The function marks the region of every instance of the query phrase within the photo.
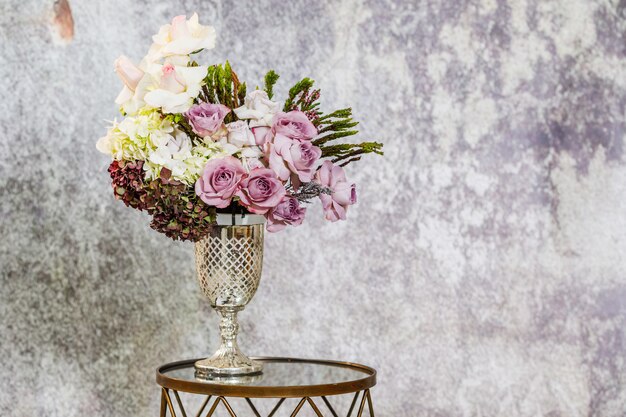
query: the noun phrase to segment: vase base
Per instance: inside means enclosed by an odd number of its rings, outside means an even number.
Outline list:
[[[233,377],[253,375],[257,375],[262,373],[262,363],[250,359],[245,357],[228,358],[220,357],[217,358],[213,357],[197,361],[194,365],[196,378],[208,380],[213,380],[225,377]]]

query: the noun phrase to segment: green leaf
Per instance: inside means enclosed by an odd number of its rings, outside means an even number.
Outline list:
[[[288,98],[285,102],[284,109],[285,112],[291,111],[294,104],[295,98],[300,94],[309,89],[313,86],[314,82],[311,78],[304,78],[298,82],[289,90],[289,94]]]
[[[277,81],[280,77],[274,70],[269,70],[271,71],[268,71],[264,78],[265,86],[265,90],[267,93],[269,98],[272,99],[273,95],[273,88]]]

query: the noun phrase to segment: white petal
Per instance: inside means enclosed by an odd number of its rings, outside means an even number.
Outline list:
[[[124,86],[122,90],[119,94],[115,100],[115,104],[122,105],[133,97],[134,93],[132,90],[131,90],[126,86]]]
[[[162,50],[163,55],[167,56],[172,55],[184,55],[189,54],[194,51],[198,49],[199,43],[197,39],[190,37],[183,37],[173,41],[164,46]]]
[[[179,66],[186,67],[190,61],[190,59],[189,55],[171,55],[166,58],[164,62],[166,63],[164,64],[170,64],[179,67]]]
[[[204,28],[200,36],[201,40],[199,44],[200,48],[209,50],[214,48],[216,43],[216,32],[213,27],[209,26]]]
[[[192,15],[188,21],[188,25],[192,28],[199,26],[199,18],[197,12],[193,12],[195,13]]]
[[[243,119],[255,119],[255,120],[260,118],[264,115],[261,111],[250,109],[245,106],[241,106],[241,107],[234,109],[234,111],[238,118]],[[260,125],[257,124],[252,125],[251,121],[250,126],[251,127],[255,127]]]
[[[240,148],[232,144],[228,143],[223,143],[223,150],[226,154],[230,155],[234,154],[239,151]]]
[[[98,139],[96,146],[97,150],[105,154],[111,155],[112,152],[111,147],[111,140],[109,136],[108,135]]]
[[[168,113],[175,112],[175,109],[186,104],[190,98],[187,93],[175,94],[161,89],[157,89],[146,94],[145,99],[146,103],[154,107],[162,108],[163,112]]]
[[[255,146],[251,147],[244,147],[241,152],[242,157],[254,158],[258,158],[260,157],[264,154],[263,153],[259,147]]]
[[[199,66],[195,67],[177,67],[176,70],[179,75],[183,78],[187,86],[200,85],[207,74],[208,68],[207,66]]]

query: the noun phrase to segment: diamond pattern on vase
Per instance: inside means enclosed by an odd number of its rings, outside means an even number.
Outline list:
[[[201,289],[208,298],[212,306],[224,306],[243,307],[252,299],[258,287],[261,275],[263,256],[263,225],[250,230],[250,226],[216,226],[216,231],[195,244],[197,276]]]

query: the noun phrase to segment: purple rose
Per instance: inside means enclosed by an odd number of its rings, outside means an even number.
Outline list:
[[[283,183],[278,178],[272,169],[262,168],[257,168],[252,170],[248,176],[241,181],[239,190],[236,194],[240,199],[242,204],[251,212],[257,214],[264,214],[279,204],[286,193]]]
[[[200,177],[195,184],[195,192],[206,204],[220,208],[224,208],[229,205],[233,196],[238,189],[238,186],[242,178],[246,173],[240,161],[236,158],[228,155],[227,157],[211,160],[206,164]]]
[[[194,132],[202,137],[214,136],[217,133],[227,133],[224,128],[223,121],[227,114],[231,111],[227,106],[221,104],[201,103],[200,104],[194,105],[185,113],[185,116],[191,125]]]
[[[321,185],[330,189],[332,194],[320,194],[326,220],[333,222],[340,220],[345,220],[346,216],[347,207],[356,203],[356,191],[355,184],[351,184],[347,182],[343,168],[333,164],[329,161],[325,161],[315,175],[315,181]]]
[[[300,182],[308,182],[312,180],[318,161],[322,153],[321,149],[313,145],[308,141],[302,142],[290,139],[278,133],[274,138],[273,142],[269,146],[269,167],[275,171],[280,179],[284,181],[291,177],[295,188],[298,188]]]
[[[282,112],[278,113],[274,116],[272,130],[276,135],[280,134],[285,136],[288,138],[300,141],[306,141],[310,140],[318,134],[317,129],[304,113],[300,111],[291,111],[286,113]]]
[[[277,232],[283,230],[288,225],[299,226],[302,222],[306,212],[306,208],[301,207],[299,201],[295,198],[291,196],[285,196],[277,206],[272,209],[266,214],[267,222],[267,230],[270,232]]]

